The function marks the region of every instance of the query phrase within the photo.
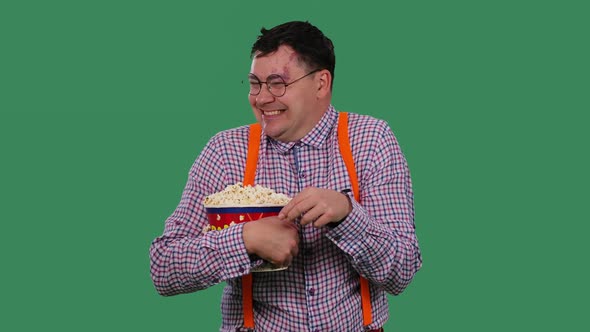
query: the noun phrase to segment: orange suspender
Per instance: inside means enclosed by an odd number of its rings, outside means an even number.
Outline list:
[[[348,133],[348,113],[339,112],[338,131],[338,136],[340,152],[342,156],[349,175],[355,200],[360,203],[360,194],[355,166],[350,145]],[[371,305],[369,284],[367,279],[361,276],[360,281],[361,300],[363,315],[363,323],[365,327],[372,323],[372,309]]]
[[[357,202],[360,202],[360,195],[354,162],[350,146],[348,134],[348,114],[340,111],[338,123],[338,136],[340,151],[346,166],[351,181],[354,197]],[[244,186],[249,185],[254,185],[261,131],[261,127],[258,123],[250,125],[250,129],[248,147],[248,153],[243,182]],[[242,277],[244,328],[250,329],[254,329],[252,287],[252,275],[249,274]],[[369,284],[367,279],[360,277],[361,302],[363,314],[363,324],[367,327],[372,321],[372,310],[371,306]]]
[[[248,146],[248,152],[243,183],[244,186],[250,185],[254,185],[258,156],[261,132],[261,127],[258,123],[250,125],[250,128]],[[244,318],[244,327],[248,329],[254,329],[253,309],[252,288],[252,274],[248,274],[242,277],[242,289],[243,295],[242,299]]]
[[[257,165],[259,148],[261,132],[261,128],[260,124],[256,123],[250,125],[249,139],[248,144],[248,153],[247,157],[243,183],[244,186],[250,185],[254,185],[256,171]]]

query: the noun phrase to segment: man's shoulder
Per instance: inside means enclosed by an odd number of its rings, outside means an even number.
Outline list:
[[[386,121],[369,115],[348,112],[349,116],[349,120],[348,124],[350,136],[365,136],[378,135],[382,134],[384,130],[389,130],[389,126]]]
[[[370,124],[375,123],[384,123],[385,121],[383,120],[370,115],[362,114],[351,112],[347,112],[349,115],[350,120],[359,123],[366,123]]]

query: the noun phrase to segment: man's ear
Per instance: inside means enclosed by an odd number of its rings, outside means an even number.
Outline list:
[[[318,89],[317,94],[318,98],[322,98],[331,93],[331,81],[332,76],[328,69],[324,69],[319,72],[318,73],[319,76],[318,81]]]

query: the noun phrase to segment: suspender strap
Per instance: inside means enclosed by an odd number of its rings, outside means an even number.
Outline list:
[[[351,181],[353,194],[356,201],[360,203],[360,195],[357,175],[350,145],[348,133],[348,114],[343,112],[339,112],[338,129],[338,136],[340,152],[342,156],[348,172]],[[361,301],[363,316],[363,324],[367,326],[372,323],[372,309],[371,305],[369,284],[367,279],[361,276],[360,281]]]
[[[244,186],[250,185],[254,185],[256,170],[257,166],[258,156],[261,134],[261,128],[260,124],[256,123],[250,125],[249,133],[248,148],[248,153],[247,157],[243,183]]]
[[[243,184],[245,186],[250,185],[254,185],[258,156],[261,132],[261,126],[257,123],[251,125],[249,130],[248,151],[244,175]],[[254,329],[253,309],[252,286],[252,274],[249,274],[242,277],[242,290],[243,294],[242,301],[244,317],[244,328],[249,329]]]
[[[360,194],[354,161],[350,145],[348,133],[348,114],[346,113],[340,112],[338,122],[338,137],[340,152],[345,164],[351,181],[353,194],[356,201],[360,203]]]
[[[338,135],[339,147],[351,181],[353,194],[356,201],[360,203],[360,194],[354,161],[351,150],[348,133],[348,114],[340,111],[338,122]],[[248,153],[243,182],[244,186],[249,185],[254,185],[260,141],[261,131],[261,127],[258,123],[250,125],[248,148]],[[247,329],[254,329],[252,287],[252,273],[242,277],[242,281],[244,325],[243,327]],[[361,303],[363,315],[363,324],[367,326],[372,323],[372,313],[369,284],[367,279],[360,277],[360,281]]]
[[[243,294],[242,301],[244,318],[244,322],[243,327],[249,329],[253,329],[254,327],[253,311],[252,286],[252,273],[244,275],[241,280],[242,286],[242,290]]]

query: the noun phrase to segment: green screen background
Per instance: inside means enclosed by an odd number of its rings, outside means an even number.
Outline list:
[[[391,318],[385,327],[389,331],[572,331],[588,325],[587,210],[588,195],[589,27],[589,11],[585,1],[360,1],[235,2],[165,1],[55,1],[1,1],[0,6],[0,128],[1,308],[1,331],[216,331],[220,322],[220,285],[198,293],[165,298],[156,294],[149,277],[149,244],[163,229],[164,220],[177,205],[189,168],[209,138],[218,131],[254,121],[242,81],[250,69],[249,49],[260,29],[291,20],[310,20],[335,42],[337,58],[333,104],[340,110],[371,115],[389,121],[410,164],[414,185],[417,230],[425,265],[402,295],[390,298]]]

